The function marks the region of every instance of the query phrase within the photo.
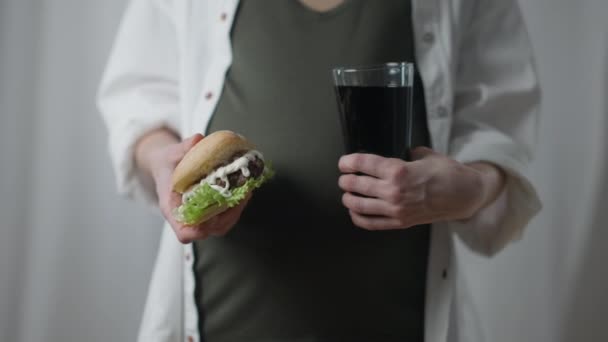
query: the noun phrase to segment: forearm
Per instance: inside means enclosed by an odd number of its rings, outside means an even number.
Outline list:
[[[481,182],[481,198],[476,212],[484,208],[495,200],[502,191],[505,185],[505,174],[501,169],[493,164],[486,162],[475,162],[466,164],[466,165],[477,171],[480,177]]]
[[[168,128],[162,128],[150,132],[140,138],[136,144],[134,153],[135,162],[138,169],[148,178],[152,178],[155,165],[155,161],[158,158],[154,158],[155,154],[161,149],[169,145],[174,144],[179,142],[179,138],[177,134]]]

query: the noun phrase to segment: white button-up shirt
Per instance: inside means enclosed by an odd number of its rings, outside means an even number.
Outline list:
[[[432,225],[430,256],[428,265],[425,319],[425,341],[443,342],[449,339],[471,342],[483,340],[473,325],[455,329],[456,325],[474,321],[466,296],[453,296],[456,271],[452,262],[452,237],[457,234],[471,249],[487,255],[493,255],[510,241],[519,237],[527,223],[541,209],[539,199],[526,174],[536,137],[540,92],[528,35],[516,0],[413,0],[413,20],[416,61],[424,86],[430,135],[435,149],[461,162],[484,161],[500,166],[507,174],[506,186],[498,198],[467,221],[436,223]],[[134,166],[133,150],[135,142],[146,132],[165,125],[183,136],[205,131],[216,107],[232,57],[230,31],[238,4],[238,0],[132,0],[122,23],[99,92],[98,103],[109,130],[110,149],[120,193],[155,203],[154,187],[144,183]],[[180,245],[169,225],[165,224],[140,330],[140,342],[200,341],[197,310],[195,305],[192,245]]]

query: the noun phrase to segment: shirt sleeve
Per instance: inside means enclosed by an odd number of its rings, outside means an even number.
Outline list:
[[[447,223],[471,249],[485,255],[493,255],[511,241],[520,238],[526,225],[541,210],[541,203],[528,174],[528,166],[532,159],[537,135],[540,98],[540,90],[531,45],[519,7],[515,0],[478,0],[475,4],[471,21],[461,39],[458,49],[460,53],[455,82],[454,118],[449,146],[450,156],[463,163],[485,161],[500,167],[506,173],[506,185],[497,199],[466,221],[454,221]]]
[[[132,0],[128,5],[117,35],[97,96],[98,107],[106,124],[109,135],[109,149],[119,193],[152,204],[157,202],[153,184],[149,184],[135,167],[134,160],[134,145],[141,136],[154,129],[164,127],[178,131],[179,96],[178,89],[177,41],[169,4],[160,0]]]

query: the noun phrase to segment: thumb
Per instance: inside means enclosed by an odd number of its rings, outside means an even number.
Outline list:
[[[423,159],[429,156],[436,154],[436,152],[432,149],[424,146],[420,146],[414,148],[410,150],[410,153],[412,160],[418,160]]]
[[[198,133],[190,137],[180,143],[183,153],[185,153],[188,151],[195,145],[204,138],[202,134]]]

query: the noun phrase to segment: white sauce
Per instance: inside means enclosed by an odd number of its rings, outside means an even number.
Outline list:
[[[227,175],[240,170],[244,177],[250,177],[250,171],[248,167],[249,162],[255,160],[256,157],[264,161],[263,156],[259,151],[251,150],[242,156],[236,159],[228,165],[220,167],[201,180],[199,184],[194,185],[182,194],[182,202],[185,203],[194,193],[199,187],[206,183],[210,185],[210,187],[216,190],[225,197],[231,196],[231,192],[229,191],[230,185]],[[222,180],[225,184],[224,187],[217,185],[216,179]]]

